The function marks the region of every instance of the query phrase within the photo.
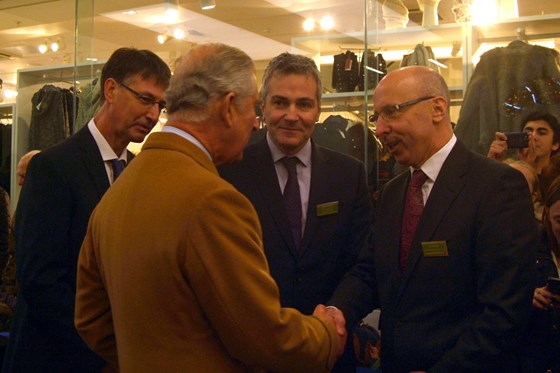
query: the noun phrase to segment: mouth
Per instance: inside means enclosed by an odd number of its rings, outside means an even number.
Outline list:
[[[396,140],[392,140],[382,139],[382,142],[389,152],[392,152],[399,142]]]

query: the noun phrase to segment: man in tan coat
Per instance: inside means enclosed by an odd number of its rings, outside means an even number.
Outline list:
[[[80,335],[93,350],[122,372],[247,372],[263,370],[279,372],[327,372],[342,351],[346,336],[344,326],[339,317],[330,318],[324,306],[319,305],[312,316],[305,316],[294,309],[280,307],[278,287],[271,277],[264,253],[259,220],[250,202],[231,185],[219,177],[215,166],[239,159],[252,130],[257,126],[255,108],[257,93],[253,62],[241,50],[220,44],[209,44],[192,49],[179,63],[166,95],[169,119],[162,133],[151,134],[140,153],[98,205],[92,216],[79,258],[75,323]]]

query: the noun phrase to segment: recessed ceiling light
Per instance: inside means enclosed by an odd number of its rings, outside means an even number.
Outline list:
[[[331,30],[334,26],[334,21],[331,16],[326,16],[322,18],[320,22],[321,28],[326,31]]]
[[[305,31],[312,31],[315,27],[315,21],[311,18],[309,18],[305,20],[303,24],[303,27]]]
[[[41,44],[40,44],[38,48],[39,52],[42,54],[46,53],[48,50],[48,46],[46,42],[45,42]]]

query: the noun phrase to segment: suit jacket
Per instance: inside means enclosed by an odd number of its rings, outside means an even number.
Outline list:
[[[2,372],[98,372],[105,363],[86,346],[77,334],[73,324],[77,258],[91,212],[110,185],[101,155],[96,143],[88,128],[84,128],[63,142],[36,155],[30,162],[16,212],[16,225],[15,229],[17,276],[19,287],[18,300]]]
[[[78,263],[78,288],[76,304],[76,323],[79,333],[90,346],[114,366],[118,364],[121,372],[246,372],[264,369],[279,372],[324,372],[333,366],[337,345],[335,329],[320,318],[302,315],[294,309],[280,309],[278,289],[269,272],[262,246],[259,220],[249,201],[229,184],[220,178],[211,160],[195,145],[175,134],[162,132],[150,135],[141,152],[106,194],[93,213]]]
[[[520,173],[503,164],[468,151],[461,143],[457,142],[443,165],[427,201],[413,240],[409,258],[402,275],[399,268],[400,229],[406,190],[411,173],[403,173],[386,184],[379,195],[374,231],[374,249],[365,252],[358,265],[345,279],[335,294],[333,303],[351,315],[370,306],[372,289],[377,283],[381,308],[380,326],[383,342],[381,361],[383,371],[398,372],[421,370],[432,372],[498,372],[513,371],[509,364],[515,360],[511,353],[515,342],[528,319],[532,298],[533,250],[537,234],[527,183]],[[439,247],[447,250],[448,255],[432,256],[423,254],[422,243],[441,241]]]
[[[368,193],[363,164],[352,158],[316,145],[312,144],[312,169],[307,219],[300,250],[295,249],[273,160],[266,139],[260,142],[247,148],[241,162],[220,168],[221,176],[230,182],[251,201],[257,211],[262,226],[265,251],[272,274],[280,289],[282,306],[295,308],[306,314],[311,314],[316,305],[326,303],[345,273],[355,264],[360,249],[366,242],[371,230],[371,200]],[[326,214],[322,213],[321,206],[331,202],[338,202],[338,209]]]

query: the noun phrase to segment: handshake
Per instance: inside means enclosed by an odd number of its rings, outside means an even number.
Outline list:
[[[345,319],[343,313],[337,307],[331,306],[317,305],[313,313],[314,316],[322,317],[320,318],[330,320],[336,331],[339,338],[339,349],[337,355],[338,358],[343,354],[347,338],[347,332],[345,323]]]

